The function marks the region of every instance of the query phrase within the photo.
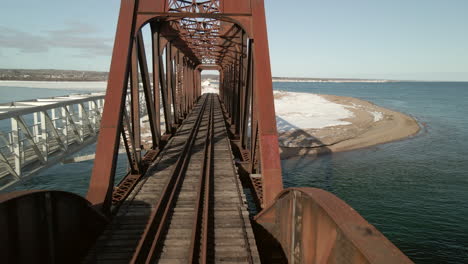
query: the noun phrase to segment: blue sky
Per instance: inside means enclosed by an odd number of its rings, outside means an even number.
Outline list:
[[[443,80],[468,81],[468,0],[437,1],[433,0],[353,0],[339,0],[321,1],[311,0],[291,1],[265,0],[273,76],[304,77],[379,78],[414,80]],[[17,0],[2,2],[0,12],[0,68],[46,68],[108,71],[119,6],[119,0],[84,0],[76,1],[50,0],[46,1],[28,0]]]

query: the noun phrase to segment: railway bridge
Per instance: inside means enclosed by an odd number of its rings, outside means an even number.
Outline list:
[[[412,263],[405,255],[347,204],[332,194],[315,188],[283,188],[274,107],[265,13],[263,0],[122,0],[94,165],[87,195],[83,197],[58,190],[31,190],[0,195],[0,258],[8,263],[245,263]],[[219,94],[202,94],[200,73],[204,70],[218,70],[220,75]],[[117,155],[121,143],[126,150],[129,166],[128,174],[119,182],[115,181]],[[142,104],[146,109],[150,126],[151,147],[142,147],[141,110]],[[139,100],[140,83],[145,97]]]

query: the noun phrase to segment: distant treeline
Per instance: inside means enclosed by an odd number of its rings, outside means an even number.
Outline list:
[[[0,69],[0,80],[9,80],[32,81],[106,81],[108,77],[108,72],[87,71],[65,70],[41,69],[37,70],[21,69]]]
[[[32,81],[107,81],[108,77],[108,72],[88,71],[66,70],[42,69],[0,69],[0,80]],[[364,79],[354,79],[332,78],[315,78],[293,77],[272,77],[273,81],[328,81],[367,81]],[[220,75],[210,74],[202,74],[202,80],[211,79],[218,79]]]
[[[39,69],[37,70],[27,69],[0,69],[0,80],[32,81],[107,81],[108,77],[108,72],[87,71],[67,70]],[[206,75],[202,75],[202,79],[217,79],[219,75],[208,74]]]

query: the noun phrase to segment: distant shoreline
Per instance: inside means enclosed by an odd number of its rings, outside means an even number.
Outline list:
[[[331,79],[311,78],[283,78],[273,77],[272,80],[274,82],[315,82],[336,83],[384,83],[393,82],[397,82],[399,81],[388,80],[368,79]]]
[[[70,82],[107,82],[108,76],[108,72],[96,71],[63,70],[51,69],[0,69],[0,81],[40,81],[61,82],[65,81]],[[468,82],[468,81],[426,80],[405,80],[383,79],[350,78],[334,78],[300,77],[293,77],[275,76],[271,78],[273,82],[318,82],[341,83],[380,83],[403,82]],[[211,79],[218,79],[218,75],[210,74],[202,74],[202,80]]]
[[[0,69],[0,81],[30,81],[69,82],[93,82],[100,81],[106,82],[108,78],[108,72],[90,71],[65,70],[43,69]],[[393,82],[392,80],[374,79],[344,78],[317,78],[295,77],[272,77],[272,82],[373,82],[377,83],[386,82]],[[202,75],[202,79],[217,79],[217,75],[207,74]]]

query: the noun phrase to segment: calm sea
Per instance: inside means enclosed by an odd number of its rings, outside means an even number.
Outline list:
[[[468,263],[468,83],[430,82],[396,82],[394,83],[274,83],[274,88],[280,90],[351,96],[370,101],[379,105],[408,114],[416,118],[422,127],[421,132],[417,135],[408,139],[359,150],[332,154],[313,159],[305,157],[282,162],[284,183],[287,187],[296,186],[318,187],[332,192],[352,206],[372,224],[374,225],[416,263]],[[60,189],[85,195],[93,161],[88,162],[62,165],[56,166],[29,180],[17,188],[35,188]],[[68,94],[72,91],[0,87],[0,102]],[[88,153],[94,151],[94,145],[82,151]]]

